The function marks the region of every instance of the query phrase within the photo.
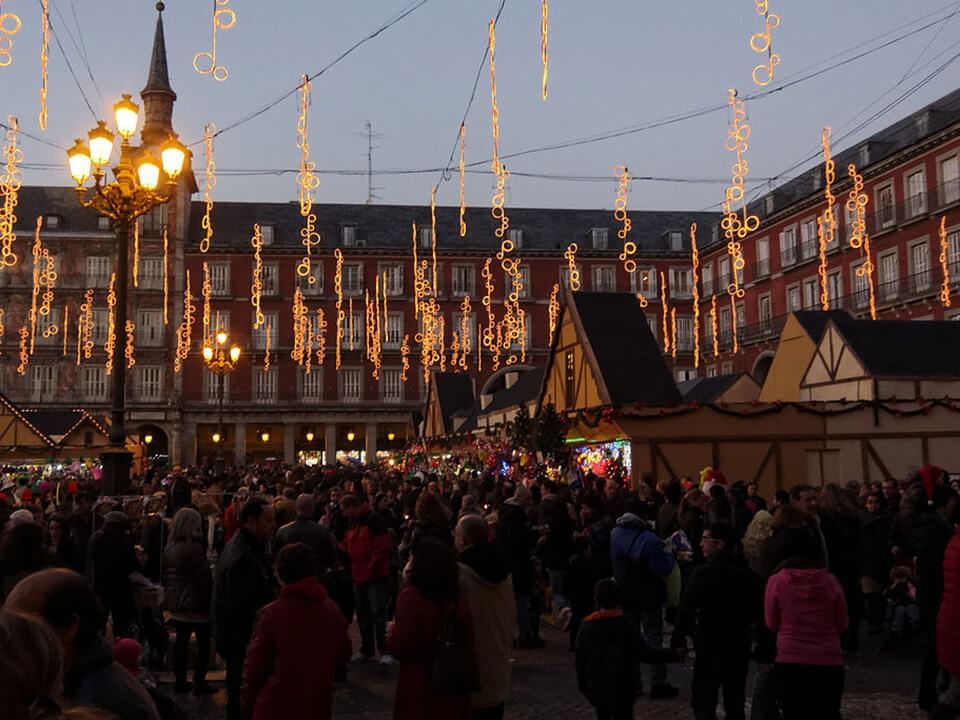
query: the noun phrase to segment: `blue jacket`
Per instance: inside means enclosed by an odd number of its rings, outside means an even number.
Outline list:
[[[665,550],[664,543],[642,519],[631,513],[626,513],[619,519],[611,534],[610,549],[614,576],[622,588],[625,608],[637,610],[656,609],[662,606],[666,598],[666,586],[664,578],[673,570],[676,558]]]

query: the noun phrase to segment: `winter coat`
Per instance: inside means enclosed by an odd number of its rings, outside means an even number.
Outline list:
[[[943,574],[945,549],[953,534],[951,526],[942,515],[930,506],[922,505],[912,512],[903,511],[895,517],[891,532],[891,545],[898,548],[903,556],[916,559],[918,599],[918,604],[922,614],[932,620],[939,606],[943,590],[944,578]]]
[[[92,579],[94,588],[99,597],[106,600],[125,601],[132,606],[133,600],[133,592],[129,577],[133,573],[141,569],[136,557],[134,546],[124,533],[113,527],[108,527],[98,531],[93,535],[88,549],[90,570],[89,574]]]
[[[309,546],[316,552],[320,568],[324,570],[332,568],[336,565],[336,556],[337,546],[332,533],[326,528],[308,517],[299,517],[292,522],[280,527],[276,534],[274,545],[274,557],[286,545],[301,542]]]
[[[840,635],[848,626],[847,608],[843,591],[837,579],[824,568],[785,568],[773,575],[767,583],[764,605],[765,622],[768,628],[777,634],[776,662],[792,664],[842,666]]]
[[[144,686],[132,675],[114,660],[112,647],[104,640],[98,637],[86,648],[78,652],[64,678],[64,695],[73,704],[93,707],[104,710],[123,720],[160,720],[159,712]]]
[[[213,634],[217,642],[218,651],[225,657],[245,654],[250,640],[258,611],[274,599],[274,583],[273,576],[262,546],[249,531],[241,527],[226,546],[217,563],[213,595]]]
[[[865,511],[860,514],[860,549],[861,575],[875,580],[882,586],[887,583],[892,562],[892,557],[888,543],[890,530],[891,520],[890,516],[882,512],[870,513]]]
[[[393,543],[391,535],[387,532],[375,533],[371,521],[375,520],[370,512],[364,512],[346,532],[341,547],[349,556],[353,584],[360,585],[387,579],[390,574],[390,556]]]
[[[473,694],[472,703],[473,708],[490,708],[504,702],[510,687],[510,659],[516,622],[516,605],[507,560],[496,546],[487,543],[467,548],[459,557],[461,594],[468,603],[475,636],[475,646],[481,690]]]
[[[689,506],[679,518],[679,527],[686,535],[693,549],[693,562],[696,564],[702,563],[704,559],[700,544],[705,528],[705,514],[703,510],[695,506]]]
[[[458,622],[472,640],[474,635],[470,613],[466,600],[462,596],[445,610],[428,598],[416,586],[408,585],[398,595],[394,625],[388,639],[388,650],[400,663],[394,706],[394,720],[424,720],[436,718],[446,720],[469,720],[471,713],[471,695],[456,696],[438,695],[431,690],[430,679],[444,612],[455,612]]]
[[[861,533],[859,519],[836,513],[822,512],[820,516],[820,529],[825,542],[829,570],[847,591],[857,585],[862,574],[861,561]]]
[[[651,663],[664,662],[674,659],[674,654],[668,649],[650,647],[645,641],[636,624],[619,609],[598,611],[585,618],[577,635],[575,663],[579,690],[594,704],[613,706],[628,703],[632,706],[634,698],[639,663]]]
[[[673,533],[680,529],[678,511],[678,506],[668,501],[662,505],[658,511],[656,519],[656,532],[662,538],[667,538]]]
[[[212,590],[212,579],[210,567],[203,544],[199,542],[177,542],[168,544],[164,552],[163,580],[165,605],[174,620],[197,623],[208,622],[210,617]]]
[[[518,595],[531,593],[533,585],[533,566],[531,558],[531,532],[526,510],[511,501],[507,501],[500,512],[496,538],[496,542],[507,557],[513,582],[514,592]]]
[[[674,632],[674,646],[685,646],[685,636],[692,635],[697,654],[714,656],[726,654],[746,657],[749,653],[752,637],[751,626],[760,618],[762,611],[762,583],[759,577],[752,571],[743,557],[731,551],[716,552],[693,571],[681,600]]]
[[[272,720],[276,718],[313,718],[317,720],[329,720],[332,716],[335,669],[349,659],[351,651],[347,622],[316,577],[308,577],[284,587],[276,600],[265,606],[248,648],[244,668],[243,710],[245,720]]]
[[[956,532],[946,548],[944,563],[944,592],[937,619],[937,648],[939,665],[952,676],[960,676],[960,532]]]
[[[574,522],[570,516],[566,502],[559,495],[549,495],[541,502],[540,519],[541,523],[550,527],[541,548],[542,565],[549,570],[566,570],[573,550],[573,536],[576,530]]]
[[[642,519],[630,513],[626,513],[619,519],[611,534],[611,558],[614,576],[623,589],[624,607],[629,610],[655,610],[662,607],[666,598],[665,578],[673,569],[675,562],[674,556],[665,551],[664,543]]]

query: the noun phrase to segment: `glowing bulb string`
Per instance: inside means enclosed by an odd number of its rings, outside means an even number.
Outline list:
[[[328,324],[326,319],[324,309],[318,306],[317,311],[317,363],[320,367],[324,364],[326,355],[326,336]]]
[[[49,38],[50,27],[49,16],[49,0],[40,0],[41,10],[41,36],[40,61],[41,83],[39,93],[40,108],[38,116],[38,123],[40,130],[47,130],[48,110],[47,104],[48,84]]]
[[[697,370],[700,364],[700,291],[699,287],[700,273],[700,262],[697,241],[697,225],[694,221],[690,227],[692,279],[691,283],[693,318],[694,364]]]
[[[471,351],[470,320],[472,310],[470,296],[466,295],[463,300],[460,307],[461,312],[460,325],[460,357],[459,366],[461,370],[465,371],[469,370],[468,359]]]
[[[310,284],[316,283],[316,277],[312,274],[311,259],[312,249],[320,245],[321,237],[316,228],[316,216],[312,211],[315,193],[319,186],[319,178],[315,172],[315,162],[310,160],[310,153],[308,125],[311,85],[308,76],[304,75],[300,88],[300,101],[297,125],[297,146],[301,152],[297,180],[300,214],[304,219],[304,226],[300,232],[305,253],[296,269],[298,275],[307,279]]]
[[[3,309],[4,308],[0,308],[0,346],[2,346],[5,333],[5,313]]]
[[[672,358],[675,360],[677,356],[677,327],[676,308],[672,307],[670,310],[671,336],[671,350]]]
[[[732,349],[734,354],[739,353],[738,321],[738,316],[737,312],[736,299],[737,299],[735,295],[730,295],[731,317],[732,343]]]
[[[351,351],[355,350],[355,320],[353,302],[352,296],[348,301],[348,308],[346,321],[347,325],[346,332],[348,349]]]
[[[19,16],[11,12],[4,13],[0,11],[0,68],[9,66],[13,61],[12,51],[13,45],[13,36],[20,32],[22,26],[22,22]]]
[[[614,206],[614,220],[623,224],[618,231],[618,237],[623,243],[623,248],[619,258],[626,273],[631,274],[637,271],[637,264],[634,258],[637,251],[637,246],[635,242],[628,240],[628,236],[632,228],[632,222],[628,214],[628,196],[631,177],[628,168],[622,164],[615,167],[615,174],[617,178],[617,194]]]
[[[134,221],[133,234],[134,254],[132,270],[132,278],[134,288],[139,288],[139,282],[140,248],[140,236],[141,226],[140,219],[138,218]]]
[[[94,289],[87,289],[84,294],[84,300],[80,307],[80,315],[78,318],[78,349],[77,364],[80,365],[80,345],[82,340],[83,359],[90,360],[94,347],[93,337],[94,321],[93,309],[94,303]]]
[[[579,246],[575,243],[570,243],[564,254],[568,267],[568,284],[571,291],[575,292],[579,291],[581,286],[580,273],[576,261],[576,256]]]
[[[548,309],[549,326],[548,347],[552,349],[554,337],[556,332],[560,309],[559,296],[560,287],[559,283],[555,283],[550,293]]]
[[[293,344],[291,352],[291,357],[298,365],[303,366],[305,361],[305,357],[310,352],[306,345],[307,333],[308,313],[301,288],[297,287],[294,292],[292,303],[292,314]]]
[[[209,251],[214,233],[212,223],[212,213],[214,205],[211,193],[216,186],[216,168],[213,155],[213,139],[216,133],[216,129],[213,123],[209,123],[204,126],[204,143],[206,166],[205,171],[204,194],[205,211],[202,219],[201,226],[205,233],[204,237],[200,240],[199,247],[201,254]]]
[[[949,258],[949,248],[948,235],[946,225],[946,215],[941,217],[939,229],[939,244],[940,246],[939,259],[942,275],[942,283],[939,295],[941,302],[945,308],[951,307],[951,300]]]
[[[163,277],[162,281],[163,285],[163,318],[164,326],[169,325],[169,299],[168,252],[169,252],[168,243],[169,243],[167,226],[165,225],[163,229],[163,248],[162,269]]]
[[[420,267],[418,259],[417,240],[417,226],[415,222],[412,225],[412,246],[414,289],[414,311],[415,319],[419,318],[421,302],[421,280]]]
[[[401,382],[407,382],[410,365],[409,357],[410,351],[409,338],[409,334],[405,334],[402,341],[400,349],[401,355]]]
[[[131,320],[127,320],[125,324],[126,338],[125,350],[126,368],[129,369],[133,367],[136,363],[135,356],[135,334],[136,324]]]
[[[724,215],[721,224],[727,243],[727,251],[731,261],[731,277],[726,289],[732,298],[743,298],[746,292],[740,286],[740,275],[745,268],[741,240],[759,228],[759,217],[749,213],[745,195],[745,180],[749,171],[745,155],[751,133],[751,127],[746,121],[746,110],[745,101],[739,100],[736,89],[728,89],[728,104],[731,110],[731,121],[724,147],[729,151],[735,153],[736,161],[731,168],[732,180],[725,193],[723,204]],[[742,207],[742,218],[740,213]]]
[[[39,279],[43,292],[38,312],[40,317],[48,318],[51,314],[54,297],[54,290],[57,278],[55,257],[51,255],[48,248],[44,247],[41,254],[41,268]],[[60,332],[58,326],[51,322],[47,322],[42,334],[44,338],[48,338]]]
[[[822,129],[821,140],[823,150],[825,179],[824,196],[826,203],[826,209],[817,221],[818,252],[819,256],[818,273],[820,281],[820,296],[822,310],[826,311],[830,309],[830,303],[827,272],[828,268],[827,257],[827,250],[833,243],[836,235],[837,219],[834,215],[834,205],[836,200],[833,190],[833,185],[836,179],[836,168],[830,145],[831,127],[826,127]]]
[[[453,329],[452,334],[452,338],[450,344],[450,350],[451,354],[450,361],[450,366],[455,373],[460,371],[459,363],[460,361],[460,347],[459,332]]]
[[[260,225],[255,223],[253,227],[253,235],[250,241],[254,251],[254,259],[251,289],[251,303],[254,313],[253,330],[259,329],[265,323],[265,316],[262,310],[263,276],[263,268],[262,255],[263,239]]]
[[[541,17],[541,59],[543,68],[542,75],[542,86],[541,90],[542,100],[546,100],[548,96],[549,56],[548,50],[549,28],[549,9],[548,0],[542,0]]]
[[[465,124],[461,122],[459,136],[459,199],[460,203],[459,212],[459,232],[461,237],[465,237],[467,232],[467,226],[465,218],[466,211],[465,190]]]
[[[340,370],[341,364],[341,354],[344,322],[342,276],[343,260],[341,249],[337,248],[334,250],[335,264],[334,284],[336,297],[336,309],[337,313],[336,322],[335,368]]]
[[[4,165],[3,172],[0,176],[0,191],[3,201],[0,207],[0,268],[15,266],[18,259],[12,247],[16,238],[15,227],[17,217],[15,213],[22,181],[19,166],[23,161],[23,151],[18,147],[19,126],[16,116],[8,116],[9,128],[5,134],[6,143],[3,148],[2,157]]]
[[[174,372],[180,372],[183,362],[188,357],[191,343],[195,318],[195,309],[191,289],[190,270],[186,269],[186,275],[184,295],[183,316],[182,321],[177,330],[177,350],[174,362]]]
[[[712,346],[713,356],[716,357],[719,355],[718,320],[717,304],[716,295],[711,295],[711,304],[710,315],[712,339]]]
[[[215,329],[211,325],[212,318],[211,311],[212,283],[211,285],[208,262],[204,261],[202,265],[203,278],[201,290],[202,296],[202,335],[204,343],[209,343],[215,333]]]
[[[509,219],[505,209],[505,192],[506,184],[509,174],[500,159],[499,147],[500,139],[500,113],[497,95],[495,61],[496,40],[495,36],[496,20],[490,20],[488,27],[488,47],[491,89],[491,118],[493,141],[492,166],[493,172],[496,177],[496,188],[492,200],[491,215],[501,224],[495,230],[496,237],[502,240],[501,244],[500,257],[510,253],[513,248],[513,243],[505,238],[509,225]]]
[[[670,311],[667,296],[667,291],[665,274],[661,269],[660,274],[660,284],[662,317],[663,349],[664,353],[669,353],[671,349],[671,337],[669,333],[669,317]]]
[[[437,254],[436,250],[437,246],[436,201],[436,185],[431,188],[431,242],[432,264],[432,283],[434,296],[437,296],[438,284],[437,261]]]
[[[111,273],[108,289],[107,298],[108,312],[107,335],[104,349],[106,353],[105,370],[107,377],[112,374],[114,367],[114,353],[117,329],[116,326],[116,308],[117,300],[115,287],[116,283],[116,273]]]
[[[266,329],[264,348],[263,370],[265,374],[270,371],[271,353],[271,335],[272,327],[270,321],[266,321],[265,331]]]
[[[217,38],[218,30],[230,30],[235,26],[237,19],[235,11],[227,7],[230,0],[214,0],[212,18],[212,31],[211,50],[196,53],[193,59],[193,65],[196,72],[203,75],[211,75],[217,82],[223,82],[228,78],[229,72],[225,66],[217,64]]]
[[[63,310],[62,327],[63,325],[62,348],[62,357],[66,357],[68,353],[69,333],[69,312],[70,306],[65,301]],[[2,343],[3,330],[2,323],[2,314],[0,314],[0,343]]]
[[[851,163],[848,167],[848,174],[853,182],[846,205],[847,211],[853,214],[853,219],[849,243],[852,249],[858,249],[863,260],[856,270],[857,276],[867,278],[869,308],[871,319],[876,319],[876,303],[874,277],[875,269],[873,261],[869,235],[866,229],[866,211],[869,201],[869,197],[864,190],[863,176],[858,172],[855,164]]]
[[[35,342],[38,313],[38,302],[40,283],[40,269],[42,261],[42,243],[40,234],[43,221],[43,216],[38,216],[36,221],[34,241],[32,248],[32,256],[33,260],[32,273],[31,305],[29,313],[30,345],[29,343],[30,354],[33,354],[35,347]]]
[[[494,354],[494,339],[495,317],[492,298],[494,290],[493,274],[491,270],[492,258],[488,257],[485,261],[481,272],[481,276],[484,281],[484,295],[482,301],[482,305],[486,310],[487,322],[482,332],[482,343],[478,345],[478,357],[482,352],[482,347],[487,348],[490,353]],[[482,361],[478,359],[478,363],[482,365]]]
[[[756,54],[767,54],[767,61],[756,66],[753,71],[752,76],[754,82],[757,86],[765,87],[774,81],[774,69],[780,62],[780,56],[772,51],[772,30],[778,28],[780,23],[780,16],[770,12],[768,6],[768,0],[755,0],[756,12],[764,19],[764,29],[752,35],[750,39],[750,47]]]
[[[19,363],[17,367],[17,373],[23,376],[29,363],[30,355],[28,351],[28,347],[30,332],[28,327],[24,325],[20,327],[19,334]]]

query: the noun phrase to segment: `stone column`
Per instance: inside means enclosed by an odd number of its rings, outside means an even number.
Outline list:
[[[284,454],[284,462],[288,465],[292,465],[296,463],[295,441],[295,435],[296,425],[289,423],[284,423],[283,428]]]
[[[366,423],[365,438],[366,462],[369,463],[374,462],[376,458],[378,436],[377,438],[378,427],[376,423]]]
[[[246,424],[238,422],[233,426],[234,438],[233,442],[234,446],[234,461],[237,466],[242,466],[246,464]]]
[[[197,461],[197,423],[184,423],[182,427],[180,447],[180,461],[183,466],[188,466],[196,465]]]
[[[331,465],[336,461],[337,440],[337,427],[335,423],[328,423],[324,425],[325,431],[324,440],[325,460],[326,464]]]

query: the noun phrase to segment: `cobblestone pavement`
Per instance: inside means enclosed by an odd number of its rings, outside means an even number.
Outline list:
[[[517,651],[513,668],[513,688],[506,712],[507,720],[587,720],[596,717],[577,691],[573,668],[573,655],[566,650],[566,637],[550,628],[545,628],[547,648],[541,651]],[[895,655],[881,651],[877,638],[866,638],[865,649],[850,660],[847,674],[843,713],[844,720],[923,720],[926,716],[915,706],[915,695],[919,664],[917,651],[906,651]],[[391,720],[397,669],[367,664],[351,666],[348,682],[337,686],[334,717],[338,720]],[[684,691],[677,700],[657,701],[641,698],[634,709],[637,720],[692,720],[693,716],[688,704],[691,668],[689,663],[685,666],[670,666],[670,681]],[[183,700],[190,719],[209,720],[223,717],[223,692],[211,699],[201,701]],[[173,688],[163,682],[160,688],[169,692]],[[212,676],[213,680],[223,680],[221,674]]]

